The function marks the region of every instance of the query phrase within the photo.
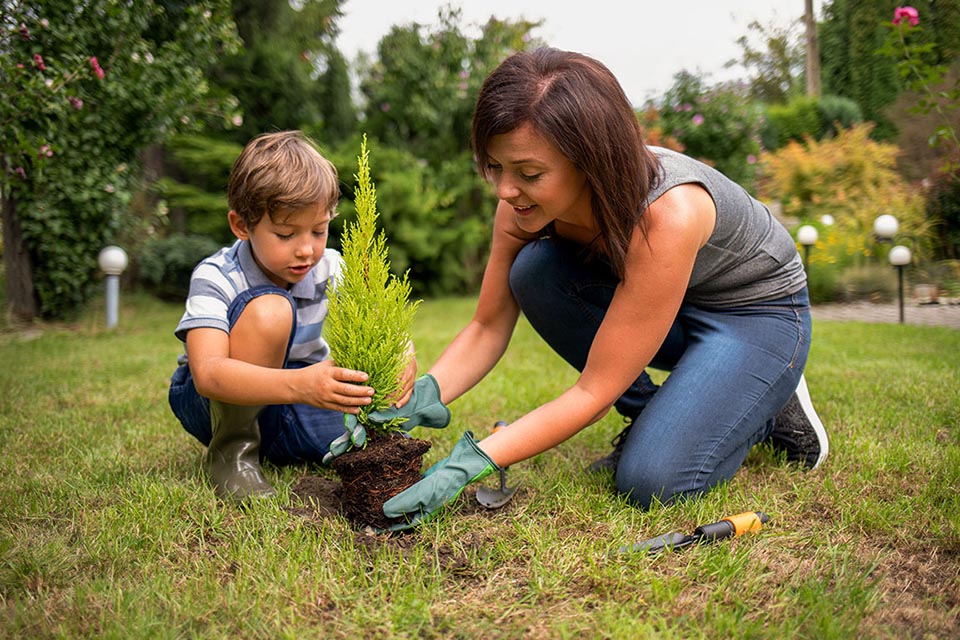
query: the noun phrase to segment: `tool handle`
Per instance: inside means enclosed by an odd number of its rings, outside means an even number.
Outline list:
[[[700,526],[694,532],[694,536],[704,542],[738,536],[749,531],[759,531],[765,523],[769,522],[769,516],[762,512],[746,512],[728,517],[716,522]]]
[[[494,434],[501,430],[506,428],[509,423],[503,420],[499,420],[495,422],[492,432]],[[501,491],[506,491],[506,485],[505,470],[509,467],[505,467],[500,469],[500,487]]]

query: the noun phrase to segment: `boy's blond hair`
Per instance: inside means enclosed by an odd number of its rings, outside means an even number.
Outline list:
[[[334,214],[339,195],[338,173],[334,165],[321,155],[315,143],[300,131],[284,131],[259,135],[249,142],[234,163],[229,178],[227,195],[229,207],[239,215],[250,230],[267,214],[274,221],[274,216],[282,212],[319,204]]]

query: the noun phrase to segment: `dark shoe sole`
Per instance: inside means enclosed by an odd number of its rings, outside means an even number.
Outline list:
[[[773,433],[770,438],[775,449],[786,451],[788,461],[800,464],[808,470],[813,470],[820,466],[827,456],[829,451],[829,440],[822,422],[813,407],[809,392],[804,378],[802,375],[794,395],[781,412],[791,414],[797,420],[802,420],[806,422],[810,430],[787,432]],[[813,439],[817,440],[814,445]]]

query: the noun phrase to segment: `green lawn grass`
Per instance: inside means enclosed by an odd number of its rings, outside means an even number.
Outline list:
[[[394,538],[358,532],[340,518],[310,517],[291,490],[306,473],[334,478],[324,469],[266,467],[280,498],[242,511],[219,503],[197,475],[202,448],[180,429],[166,405],[166,383],[181,347],[172,334],[182,308],[130,294],[123,300],[119,329],[105,331],[99,307],[71,326],[43,325],[0,335],[0,637],[323,637],[742,638],[958,637],[960,626],[960,331],[915,326],[819,322],[806,379],[832,437],[831,455],[821,470],[798,472],[760,446],[733,480],[700,500],[641,513],[614,495],[611,477],[584,473],[586,463],[605,451],[621,423],[612,415],[555,449],[510,469],[510,481],[523,484],[514,501],[501,511],[485,512],[472,505],[472,493],[417,533]],[[487,380],[451,407],[455,419],[448,430],[413,432],[434,442],[426,462],[445,456],[465,428],[483,436],[497,419],[511,420],[570,385],[576,376],[521,322],[508,355]],[[748,510],[763,510],[773,518],[760,534],[656,556],[607,556],[609,550],[669,531],[691,532],[696,525]],[[473,299],[444,299],[423,303],[415,327],[420,367],[426,369],[472,313]]]

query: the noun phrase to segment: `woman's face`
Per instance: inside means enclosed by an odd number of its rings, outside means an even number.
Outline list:
[[[492,137],[488,149],[489,160],[486,173],[495,188],[497,197],[511,206],[515,213],[517,224],[522,230],[533,233],[538,232],[555,220],[592,229],[596,228],[591,209],[591,191],[584,173],[575,167],[571,161],[543,137],[530,124],[526,123],[510,132]]]

